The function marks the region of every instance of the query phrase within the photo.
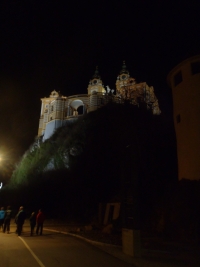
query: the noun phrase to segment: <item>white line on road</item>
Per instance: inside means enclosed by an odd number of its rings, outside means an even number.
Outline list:
[[[24,239],[19,236],[17,237],[21,239],[21,240],[32,255],[41,267],[45,267],[45,266],[35,254],[28,245],[28,244],[23,240]]]

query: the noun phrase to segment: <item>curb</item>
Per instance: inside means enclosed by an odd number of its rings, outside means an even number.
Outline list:
[[[121,246],[114,245],[101,242],[91,240],[76,234],[73,234],[69,232],[65,232],[57,230],[50,229],[48,228],[44,228],[44,230],[48,230],[49,231],[63,234],[73,236],[86,241],[95,245],[99,245],[106,246],[110,247],[121,248]]]

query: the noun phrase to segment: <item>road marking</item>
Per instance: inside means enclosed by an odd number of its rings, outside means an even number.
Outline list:
[[[17,237],[21,239],[21,240],[32,255],[41,267],[45,267],[45,266],[35,254],[28,245],[28,244],[23,240],[24,239],[19,236]]]

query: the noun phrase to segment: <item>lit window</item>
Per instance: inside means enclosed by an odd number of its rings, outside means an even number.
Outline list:
[[[191,63],[191,69],[192,75],[199,73],[200,73],[200,62],[198,61],[199,62],[195,62]]]
[[[182,73],[180,70],[174,77],[174,86],[176,86],[182,82]]]

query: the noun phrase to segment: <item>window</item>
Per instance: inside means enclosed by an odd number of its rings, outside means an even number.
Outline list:
[[[191,69],[192,75],[199,73],[200,73],[200,61],[196,62],[191,63]]]
[[[176,117],[176,120],[177,124],[181,122],[181,118],[179,113]]]
[[[176,86],[182,82],[182,73],[180,70],[174,77],[174,86]]]
[[[78,114],[77,115],[85,114],[84,113],[84,109],[83,105],[81,106],[79,106],[77,110]]]
[[[52,105],[51,107],[51,111],[53,111],[54,107]]]

